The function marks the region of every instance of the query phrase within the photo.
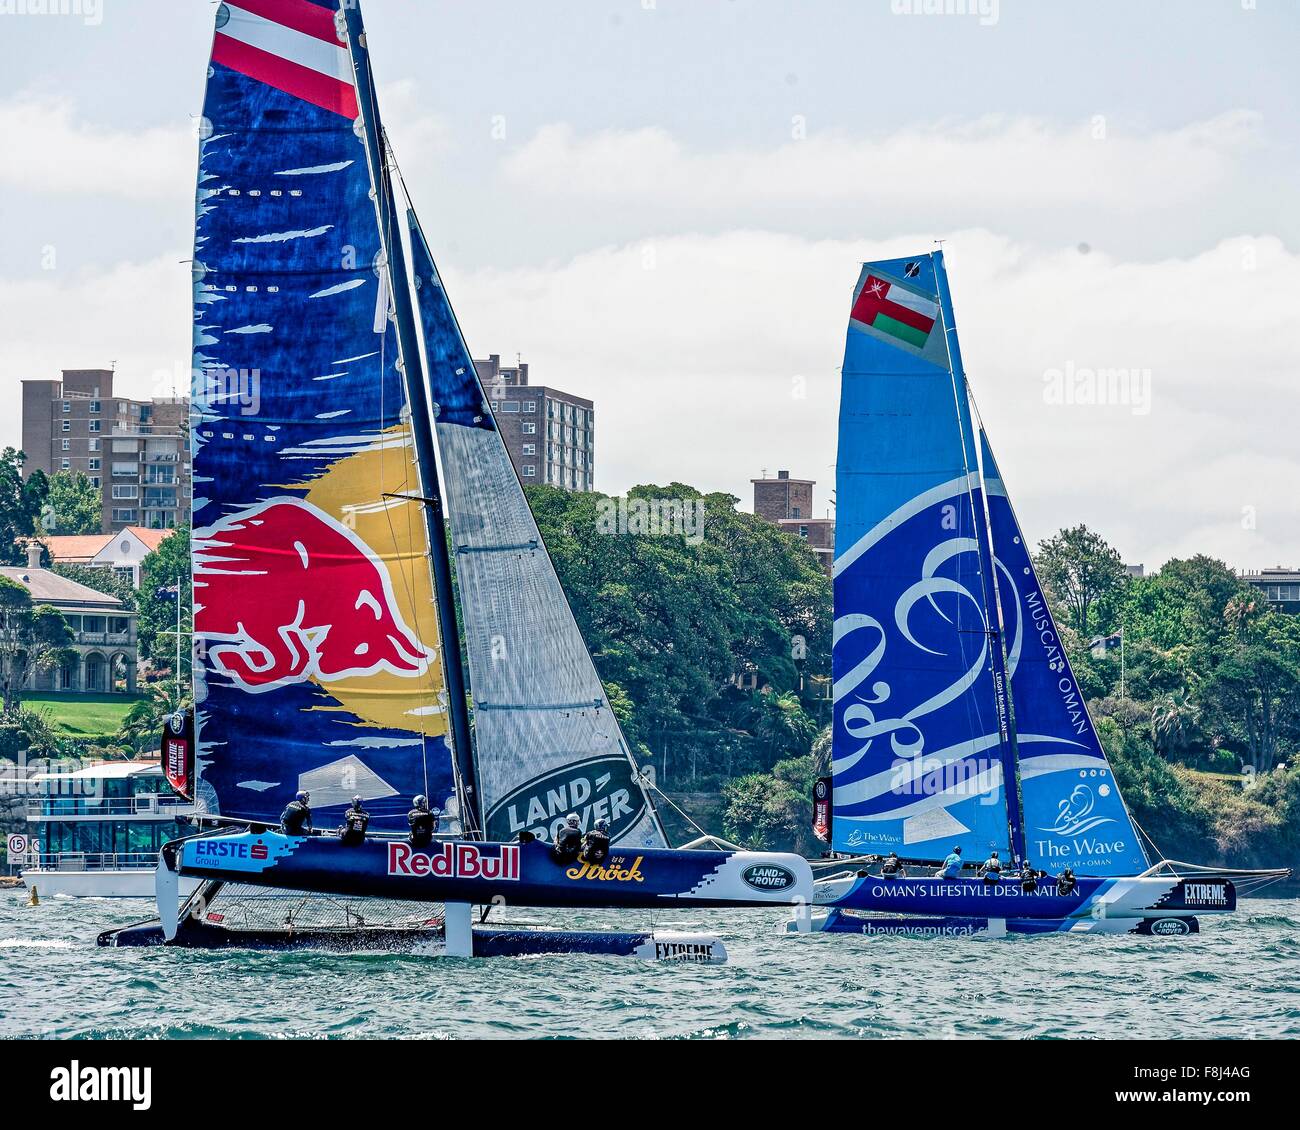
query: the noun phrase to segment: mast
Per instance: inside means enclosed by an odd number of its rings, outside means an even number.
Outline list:
[[[463,829],[467,834],[478,833],[480,825],[459,629],[456,616],[446,529],[426,389],[401,237],[378,111],[359,6],[351,2],[340,9],[346,21],[349,53],[352,59],[365,144],[395,318],[401,366],[411,411],[411,422],[424,498],[420,499],[426,523],[434,579],[436,612],[441,639],[451,743],[456,771]]]
[[[1002,620],[981,481],[979,504],[970,492],[983,592],[995,705],[997,713],[1004,788],[1013,858],[1018,863],[1025,857],[1025,834],[1018,773],[1015,734],[1009,699],[1010,689],[1003,646]],[[955,324],[955,319],[942,251],[931,253],[953,380],[953,385],[968,471],[980,472],[971,427],[970,397]]]

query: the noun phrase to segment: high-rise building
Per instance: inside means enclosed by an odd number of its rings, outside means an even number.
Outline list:
[[[191,487],[188,436],[189,401],[185,396],[144,401],[115,396],[113,370],[64,370],[61,380],[23,380],[22,445],[27,458],[26,471],[38,469],[50,474],[65,471],[83,471],[103,496],[103,531],[116,532],[133,525],[153,529],[170,528],[188,521]]]
[[[754,488],[754,511],[756,515],[803,539],[829,574],[833,566],[835,521],[829,517],[817,518],[813,516],[813,490],[816,480],[792,479],[788,471],[780,470],[775,478],[764,477],[751,480]]]
[[[1279,611],[1300,615],[1300,569],[1279,566],[1240,573],[1241,579],[1261,592],[1271,607]]]
[[[529,385],[528,364],[521,362],[512,367],[502,367],[499,355],[492,354],[485,360],[474,360],[475,368],[488,396],[502,437],[523,484],[546,483],[574,490],[591,491],[594,484],[594,402],[548,386]]]

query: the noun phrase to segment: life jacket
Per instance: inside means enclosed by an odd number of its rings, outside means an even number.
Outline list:
[[[583,837],[580,858],[586,863],[602,863],[607,858],[610,845],[610,839],[608,835],[593,829]]]
[[[311,811],[309,807],[294,799],[284,810],[281,817],[281,828],[287,835],[301,835],[311,830]]]
[[[349,808],[344,814],[344,824],[340,831],[340,837],[345,844],[358,844],[364,841],[366,831],[368,827],[369,814],[363,810]]]
[[[580,830],[565,824],[555,834],[554,854],[562,860],[571,860],[577,857],[582,845],[582,834]]]
[[[882,869],[882,874],[887,875],[893,875],[899,873],[902,869],[901,861],[895,857],[890,857],[885,860]]]
[[[412,845],[421,847],[431,844],[436,825],[436,819],[433,813],[422,809],[412,809],[408,814],[408,822],[410,830],[409,838]]]

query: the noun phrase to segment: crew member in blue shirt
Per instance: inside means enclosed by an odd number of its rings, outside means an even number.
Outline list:
[[[963,863],[960,846],[955,846],[943,862],[940,869],[934,877],[949,879],[955,879],[960,877]]]

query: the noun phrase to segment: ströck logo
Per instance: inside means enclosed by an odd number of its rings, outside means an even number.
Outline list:
[[[742,879],[749,886],[760,891],[780,891],[792,887],[796,881],[795,876],[784,867],[774,864],[754,864],[742,871]]]

